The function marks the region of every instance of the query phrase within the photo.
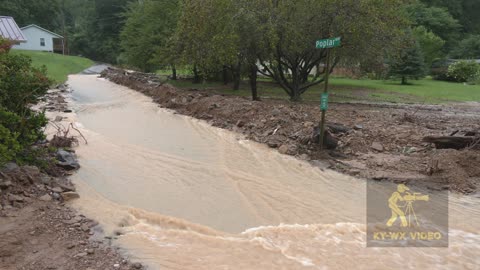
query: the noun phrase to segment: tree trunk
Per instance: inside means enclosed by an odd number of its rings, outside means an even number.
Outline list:
[[[257,87],[257,67],[254,63],[254,65],[251,65],[250,72],[250,83],[252,98],[252,100],[257,101],[259,101],[260,100],[258,96]]]
[[[171,66],[172,70],[172,74],[171,79],[173,80],[177,80],[177,73],[176,66],[174,65]]]
[[[198,70],[196,65],[195,64],[193,70],[194,74],[193,83],[196,84],[201,83],[201,79],[199,75]]]
[[[239,90],[240,88],[241,75],[241,71],[240,68],[241,68],[240,64],[238,64],[232,68],[232,73],[234,82],[233,86],[233,90]]]
[[[292,92],[291,99],[292,102],[298,102],[302,100],[301,97],[301,93],[299,89],[291,89]]]
[[[403,85],[407,85],[407,80],[405,76],[404,77],[403,75],[401,84]]]
[[[229,80],[228,67],[224,65],[223,68],[222,73],[223,81],[224,85],[226,85],[230,82]]]

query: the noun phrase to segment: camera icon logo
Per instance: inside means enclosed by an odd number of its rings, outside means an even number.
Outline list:
[[[420,193],[413,193],[409,192],[410,188],[403,184],[399,184],[396,191],[392,194],[388,200],[388,206],[391,210],[391,218],[387,221],[386,225],[389,227],[393,227],[397,220],[400,220],[400,225],[403,227],[412,227],[420,225],[417,216],[415,212],[414,203],[423,202],[427,202],[430,200],[429,195],[424,195]]]

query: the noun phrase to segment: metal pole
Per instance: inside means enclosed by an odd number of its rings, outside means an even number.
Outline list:
[[[326,112],[326,109],[322,109],[322,113],[320,125],[320,147],[322,151],[324,147],[325,128]],[[324,89],[324,93],[327,94],[328,92],[328,88],[330,69],[330,49],[327,49],[326,71],[325,78]]]

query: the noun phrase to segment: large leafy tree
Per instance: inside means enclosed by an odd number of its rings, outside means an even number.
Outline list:
[[[240,40],[238,34],[235,30],[235,20],[238,10],[236,10],[232,0],[183,0],[182,11],[179,21],[177,36],[179,47],[182,52],[183,62],[193,64],[205,76],[209,74],[218,72],[222,67],[222,65],[233,66],[238,64],[238,60],[239,44]]]
[[[433,61],[440,58],[444,57],[444,53],[442,52],[443,46],[444,48],[445,41],[433,33],[422,26],[420,26],[413,29],[413,35],[417,41],[423,53],[425,58],[425,62],[426,66],[431,67]]]
[[[419,45],[416,41],[412,46],[405,48],[401,53],[391,64],[390,69],[389,76],[395,78],[400,78],[402,85],[408,84],[408,79],[417,79],[421,78],[425,76],[425,66],[424,57]]]
[[[252,89],[255,89],[256,66],[259,62],[261,66],[260,72],[272,78],[280,84],[293,101],[299,100],[302,94],[312,86],[323,82],[327,70],[318,67],[326,60],[326,50],[317,50],[314,45],[317,39],[333,36],[342,36],[345,45],[333,54],[333,62],[348,61],[357,63],[363,59],[385,54],[395,47],[407,22],[397,10],[398,5],[404,5],[402,0],[389,1],[371,0],[352,1],[346,0],[320,1],[308,0],[289,1],[285,0],[267,1],[259,1],[207,0],[201,1],[185,0],[180,18],[178,35],[185,58],[197,65],[204,73],[215,72],[223,65],[237,68],[244,63],[249,67]]]
[[[130,0],[85,0],[81,2],[73,0],[67,0],[66,4],[75,21],[75,25],[71,34],[70,48],[72,53],[82,55],[98,61],[113,63],[117,63],[117,58],[120,53],[120,38],[119,36],[125,20],[123,14]]]
[[[458,39],[460,35],[461,26],[457,20],[449,13],[448,9],[441,7],[432,6],[428,6],[422,3],[418,3],[407,6],[407,12],[415,28],[420,26],[433,33],[441,38],[446,41],[452,41]]]
[[[121,33],[121,44],[127,63],[146,71],[152,71],[153,68],[161,64],[174,66],[175,60],[171,55],[175,55],[175,47],[174,35],[178,17],[179,5],[179,1],[173,0],[147,0],[142,2],[135,2],[131,3],[125,15],[127,18],[125,26]]]
[[[459,21],[462,27],[462,32],[466,34],[480,34],[480,16],[477,15],[480,9],[480,1],[476,0],[421,0],[421,2],[426,4],[431,7],[438,7],[443,8],[449,12],[455,19]]]
[[[461,41],[455,49],[451,52],[451,56],[454,58],[461,59],[480,59],[480,35],[473,35],[468,37]]]
[[[315,41],[324,38],[341,36],[343,41],[343,46],[332,53],[333,68],[341,61],[353,63],[357,63],[367,59],[371,59],[390,52],[398,46],[403,32],[401,30],[407,25],[402,13],[398,13],[398,6],[404,5],[404,1],[390,1],[368,0],[355,1],[341,0],[325,1],[303,0],[293,1],[280,0],[270,1],[271,5],[261,12],[270,28],[271,35],[265,35],[269,40],[269,57],[260,60],[264,74],[272,78],[278,82],[293,101],[300,100],[302,94],[313,86],[324,82],[325,74],[332,71],[320,68],[320,64],[326,63],[327,50],[320,50],[315,48]]]

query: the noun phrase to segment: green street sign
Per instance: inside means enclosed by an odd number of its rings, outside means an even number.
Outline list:
[[[329,94],[327,93],[322,93],[321,98],[321,106],[320,106],[322,111],[326,111],[328,108],[328,104]]]
[[[320,40],[319,39],[316,43],[316,48],[319,49],[326,49],[330,48],[339,47],[341,46],[341,37],[335,37],[337,38],[332,38]]]

